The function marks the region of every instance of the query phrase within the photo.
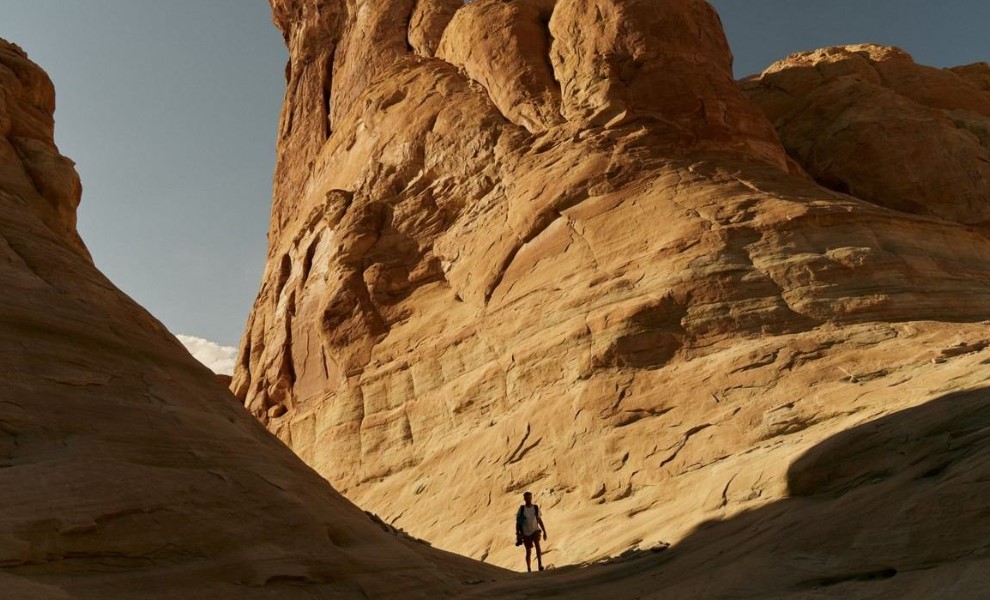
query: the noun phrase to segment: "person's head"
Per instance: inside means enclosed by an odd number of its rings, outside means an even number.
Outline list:
[[[523,495],[524,502],[528,505],[529,503],[530,505],[532,500],[532,496],[533,496],[531,492],[527,491]]]

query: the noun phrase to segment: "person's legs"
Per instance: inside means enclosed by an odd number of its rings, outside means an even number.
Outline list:
[[[542,558],[542,554],[539,537],[539,533],[535,535],[534,543],[536,551],[537,561],[539,570],[542,571],[543,569]]]
[[[528,537],[524,538],[525,550],[525,555],[527,567],[527,571],[531,573],[531,555],[533,543]]]

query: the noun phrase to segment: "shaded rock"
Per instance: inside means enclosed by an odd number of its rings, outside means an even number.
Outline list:
[[[88,259],[88,252],[75,230],[76,214],[82,191],[81,184],[72,161],[60,155],[53,141],[55,98],[54,88],[47,76],[29,61],[21,49],[15,45],[4,42],[0,48],[0,87],[3,91],[0,101],[0,159],[3,163],[4,193],[17,196],[50,229]]]
[[[220,598],[407,596],[430,598],[461,590],[460,579],[491,575],[493,571],[386,533],[336,492],[232,401],[229,391],[152,317],[96,271],[74,228],[80,186],[70,161],[59,155],[52,139],[53,88],[44,73],[17,47],[0,40],[0,290],[0,359],[4,380],[0,390],[0,582],[3,598],[215,597]]]
[[[895,48],[863,45],[830,48],[796,54],[769,67],[763,74],[744,82],[744,89],[774,123],[790,155],[824,186],[895,210],[922,215],[929,215],[969,225],[984,225],[990,218],[990,89],[990,68],[983,64],[953,69],[937,69],[916,64],[907,53]]]

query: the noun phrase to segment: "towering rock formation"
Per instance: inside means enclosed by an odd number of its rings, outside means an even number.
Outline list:
[[[696,0],[416,1],[275,0],[272,8],[290,46],[269,263],[233,386],[254,413],[329,478],[400,526],[453,549],[508,565],[516,494],[533,486],[551,530],[548,562],[559,564],[625,552],[605,565],[521,578],[414,543],[352,506],[257,424],[163,327],[97,273],[74,229],[79,179],[52,141],[52,85],[17,47],[0,41],[0,456],[0,589],[4,598],[373,597],[801,597],[874,598],[987,597],[990,473],[987,304],[990,256],[979,199],[958,200],[978,182],[953,179],[963,191],[901,205],[883,184],[868,188],[860,176],[828,180],[799,149],[808,144],[835,152],[803,119],[848,121],[852,138],[862,120],[817,103],[814,83],[787,89],[810,100],[802,111],[773,96],[772,72],[747,86],[812,176],[838,189],[877,191],[860,199],[818,186],[786,153],[768,119],[731,83],[729,54],[713,11]],[[918,67],[908,65],[903,88],[884,75],[894,105],[915,102],[922,130],[958,142],[940,115],[982,141],[978,94],[968,103],[909,85]],[[987,69],[974,65],[942,75],[954,85],[987,90]],[[986,144],[948,146],[967,167]],[[647,551],[663,538],[677,544],[661,554]]]
[[[855,179],[817,168],[812,116],[773,95],[772,74],[748,86],[770,119],[732,82],[731,56],[715,12],[702,0],[476,0],[468,5],[442,0],[270,0],[289,49],[266,273],[246,331],[232,388],[253,414],[351,499],[439,546],[503,565],[519,562],[508,539],[519,493],[535,490],[551,531],[550,562],[586,561],[665,540],[703,543],[697,556],[676,559],[692,582],[668,588],[685,594],[759,588],[799,561],[782,555],[821,553],[802,564],[807,581],[779,577],[797,591],[889,576],[886,563],[857,572],[863,543],[901,570],[950,562],[979,547],[969,536],[946,540],[938,558],[912,559],[911,549],[934,538],[909,511],[913,501],[954,496],[933,465],[930,477],[900,475],[866,492],[859,486],[917,466],[909,462],[885,465],[866,435],[854,438],[869,448],[847,473],[823,460],[815,445],[844,430],[982,382],[990,307],[990,242],[975,226],[985,222],[986,190],[959,173],[979,173],[980,133],[962,135],[960,121],[980,131],[979,102],[936,105],[943,92],[926,88],[906,117],[932,125],[920,145],[947,139],[961,166],[938,181],[957,192],[907,201],[879,152],[852,158]],[[895,539],[857,543],[851,524],[829,539],[817,520],[843,518],[873,531],[887,508],[904,518]],[[925,411],[902,438],[904,456],[919,457],[914,439],[934,439],[970,418],[953,411],[936,425]],[[910,152],[905,125],[877,114],[866,132],[897,130],[899,151]],[[986,86],[985,72],[975,67],[944,76],[955,85]],[[718,529],[724,547],[694,528],[705,520],[728,518],[754,510]],[[874,92],[900,111],[911,94],[878,84]],[[719,551],[739,558],[745,569],[710,570]],[[755,548],[744,541],[785,532],[788,540]],[[833,499],[851,489],[856,501],[852,517]],[[822,80],[812,69],[800,92],[814,95]],[[965,437],[963,454],[983,447],[977,437]],[[842,111],[824,90],[821,111]],[[876,491],[904,498],[896,510]],[[970,531],[988,530],[970,511]],[[795,114],[795,133],[779,120]]]
[[[395,536],[337,494],[243,410],[205,367],[198,364],[162,326],[97,272],[74,228],[81,188],[71,162],[59,154],[53,142],[54,91],[48,78],[19,48],[0,40],[0,370],[0,595],[4,598],[167,598],[341,597],[397,595],[430,598],[463,590],[462,581],[491,574],[476,565]]]
[[[990,223],[990,66],[984,63],[946,70],[916,65],[909,55],[896,48],[865,45],[831,48],[796,54],[769,67],[761,76],[745,82],[746,91],[774,123],[789,153],[822,185],[895,210],[940,218],[968,225],[984,227]]]

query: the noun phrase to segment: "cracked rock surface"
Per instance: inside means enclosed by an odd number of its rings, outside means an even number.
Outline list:
[[[790,495],[788,468],[831,436],[985,381],[988,369],[971,353],[946,359],[939,350],[984,343],[990,308],[990,242],[980,229],[988,204],[979,176],[983,104],[937,103],[956,86],[987,86],[981,66],[940,73],[946,87],[912,89],[914,63],[889,68],[873,50],[833,67],[863,73],[831,90],[825,66],[780,66],[742,88],[732,80],[730,52],[715,12],[701,0],[477,0],[461,7],[438,0],[270,0],[290,53],[265,274],[243,341],[232,388],[251,413],[352,500],[441,547],[504,566],[521,566],[509,524],[521,491],[532,488],[552,530],[549,561],[558,565],[591,561],[666,541],[693,544],[699,524],[776,506]],[[875,96],[893,108],[868,112],[864,133],[897,131],[890,143],[922,160],[929,140],[945,140],[972,181],[947,173],[937,184],[943,199],[908,201],[892,174],[918,165],[874,153],[850,158],[856,176],[843,188],[821,173],[816,144],[861,147],[855,126],[836,138],[814,137],[818,124]],[[821,539],[821,528],[745,556],[749,572],[778,572],[779,554],[824,546],[823,556],[807,560],[808,586],[841,589],[848,582],[909,580],[880,566],[829,573],[829,559],[860,556]],[[681,593],[732,590],[748,573],[741,569],[675,588]],[[910,544],[910,518],[899,537],[876,551],[896,563]],[[920,500],[921,483],[897,479],[887,491]],[[831,513],[827,505],[780,520],[784,528]],[[909,147],[911,118],[934,136]],[[864,520],[884,503],[872,496],[855,509]],[[738,549],[745,533],[719,528]],[[871,480],[848,476],[848,487]],[[827,483],[798,489],[830,491]]]

